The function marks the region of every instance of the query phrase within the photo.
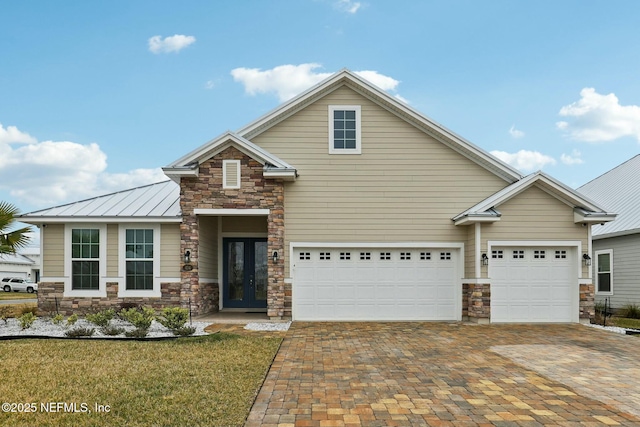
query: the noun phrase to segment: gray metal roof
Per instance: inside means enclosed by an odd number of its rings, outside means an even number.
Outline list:
[[[69,220],[73,221],[81,218],[85,221],[90,220],[97,220],[104,221],[110,219],[114,221],[119,221],[130,219],[179,220],[181,216],[179,199],[180,195],[179,185],[170,180],[134,188],[72,203],[23,214],[19,217],[21,222],[34,223]]]
[[[618,214],[616,220],[602,225],[594,225],[592,231],[594,238],[611,237],[617,235],[640,233],[640,154],[636,156],[582,186],[576,190]]]
[[[16,253],[14,254],[0,254],[0,264],[13,264],[28,265],[32,265],[36,263],[29,258],[20,254]]]

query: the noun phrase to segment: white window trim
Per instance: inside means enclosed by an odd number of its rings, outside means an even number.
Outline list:
[[[223,168],[222,166],[223,172],[222,185],[223,189],[239,189],[241,185],[241,160],[223,160]],[[231,186],[227,185],[227,165],[231,163],[237,164],[236,178],[237,186]]]
[[[328,138],[329,150],[329,154],[361,154],[361,105],[328,105],[328,119],[329,133]],[[333,112],[337,110],[354,110],[356,114],[356,149],[334,149],[334,116]]]
[[[118,298],[144,297],[161,297],[161,284],[163,280],[160,276],[160,265],[161,229],[159,224],[148,224],[132,223],[130,224],[120,224],[118,232],[119,242],[118,241],[119,264],[118,269],[119,275]],[[153,245],[153,290],[126,290],[126,229],[153,229]]]
[[[604,250],[594,251],[594,271],[595,291],[597,295],[610,296],[614,294],[613,290],[614,288],[613,265],[614,261],[613,254],[613,249],[608,249]],[[598,256],[601,254],[609,254],[609,259],[610,291],[608,292],[602,292],[598,291],[599,287],[598,262]]]
[[[96,297],[107,298],[106,286],[107,280],[106,276],[107,250],[107,237],[106,224],[101,224],[84,223],[80,224],[66,224],[64,232],[64,290],[63,297]],[[72,290],[72,253],[71,249],[72,237],[72,229],[99,229],[99,245],[99,290]]]

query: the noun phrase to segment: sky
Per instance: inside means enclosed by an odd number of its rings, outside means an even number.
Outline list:
[[[233,0],[202,1],[120,0],[100,1],[0,0],[0,200],[12,203],[24,213],[167,179],[159,169],[228,130],[235,131],[344,67],[352,70],[435,121],[527,174],[541,169],[574,189],[638,154],[640,139],[640,4],[637,0],[490,1],[468,0]]]

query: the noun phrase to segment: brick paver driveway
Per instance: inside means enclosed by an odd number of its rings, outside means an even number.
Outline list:
[[[438,323],[294,323],[282,345],[246,423],[246,427],[265,426],[297,427],[316,426],[595,426],[612,425],[640,426],[640,337],[620,335],[578,325],[481,325]]]

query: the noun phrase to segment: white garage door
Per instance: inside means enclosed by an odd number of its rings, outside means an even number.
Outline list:
[[[392,248],[295,248],[293,255],[294,274],[292,292],[293,320],[456,320],[461,319],[461,294],[458,276],[458,250],[454,249]]]
[[[561,247],[493,247],[488,269],[491,282],[491,322],[578,322],[578,305],[579,291],[577,285],[577,270],[575,254],[575,248]]]

